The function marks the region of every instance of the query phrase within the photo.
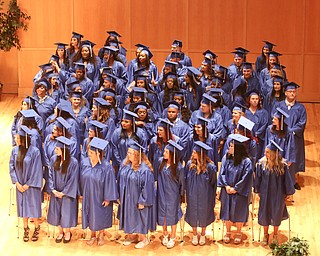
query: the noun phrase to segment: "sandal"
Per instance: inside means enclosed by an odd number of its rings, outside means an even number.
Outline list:
[[[175,246],[175,242],[176,238],[170,238],[170,240],[169,240],[167,245],[167,249],[170,249],[174,247]]]
[[[196,246],[197,246],[199,242],[198,241],[198,236],[197,235],[193,235],[192,242],[193,245]]]
[[[35,229],[31,239],[33,241],[37,241],[38,239],[40,229],[40,225],[39,224],[37,228],[35,228]]]
[[[56,237],[55,242],[57,243],[61,243],[63,239],[64,235],[64,233],[61,233]]]
[[[228,232],[223,236],[223,242],[227,244],[228,243],[230,243],[231,238],[231,234],[232,233]]]
[[[87,245],[92,246],[95,242],[97,239],[96,237],[91,237],[89,241],[88,239],[87,243],[86,241]]]
[[[278,244],[278,235],[273,235],[273,238],[272,243],[277,244]]]
[[[100,234],[98,238],[98,243],[97,241],[98,246],[101,246],[105,244],[104,238],[104,234]]]
[[[29,231],[30,231],[29,227],[25,227],[27,228],[24,228],[24,233],[23,240],[24,242],[28,242],[29,240]]]
[[[168,240],[168,235],[164,235],[161,243],[165,246],[167,246],[169,239]]]
[[[199,241],[199,245],[202,246],[206,244],[206,240],[205,236],[202,236],[201,234]]]
[[[268,244],[269,238],[269,234],[264,234],[263,241],[261,243],[262,246],[267,246]]]
[[[242,233],[237,233],[235,236],[234,240],[234,244],[238,245],[239,244],[242,242]]]

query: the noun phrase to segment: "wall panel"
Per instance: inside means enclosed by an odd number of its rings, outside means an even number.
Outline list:
[[[135,57],[135,43],[142,43],[150,46],[154,56],[153,60],[160,70],[169,51],[174,38],[183,40],[183,49],[192,59],[195,66],[199,66],[202,60],[202,51],[210,49],[219,55],[218,62],[225,66],[229,66],[233,59],[231,52],[236,46],[242,46],[250,50],[247,60],[254,63],[256,58],[260,54],[263,40],[268,40],[277,44],[276,50],[284,54],[281,58],[281,63],[285,65],[289,79],[304,85],[300,92],[300,99],[314,101],[320,101],[318,94],[310,93],[314,86],[319,84],[318,77],[320,70],[317,60],[320,53],[319,40],[320,19],[318,15],[320,11],[320,1],[308,0],[271,0],[267,2],[252,0],[235,1],[231,0],[222,1],[214,0],[193,1],[189,0],[173,0],[169,1],[161,0],[125,0],[121,1],[109,0],[95,0],[91,1],[75,0],[34,1],[19,1],[21,8],[32,16],[28,32],[21,32],[22,48],[20,52],[13,50],[9,53],[0,53],[1,81],[7,84],[6,88],[11,92],[24,92],[32,89],[32,78],[38,70],[38,65],[46,62],[55,49],[53,43],[57,41],[69,42],[72,30],[83,33],[86,38],[96,43],[95,52],[103,45],[107,35],[105,30],[117,30],[122,36],[121,40],[127,51],[127,57],[128,61]]]

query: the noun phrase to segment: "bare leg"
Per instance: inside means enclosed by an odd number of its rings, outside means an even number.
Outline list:
[[[192,227],[194,237],[195,236],[197,235],[197,227]]]
[[[23,218],[24,229],[25,228],[29,227],[28,226],[28,218]]]
[[[204,236],[206,231],[206,227],[203,227],[201,230],[201,236]]]
[[[264,234],[268,234],[268,232],[269,226],[263,226],[264,230]]]
[[[176,237],[176,233],[177,225],[172,225],[171,228],[171,233],[170,238],[172,238],[172,239]]]
[[[244,223],[240,222],[236,222],[237,233],[241,233],[242,227]]]
[[[225,221],[226,225],[227,232],[231,232],[232,222],[230,221]]]
[[[274,226],[274,235],[277,235],[278,233],[279,226]]]
[[[60,225],[56,227],[58,227],[59,234],[63,234],[63,229]]]

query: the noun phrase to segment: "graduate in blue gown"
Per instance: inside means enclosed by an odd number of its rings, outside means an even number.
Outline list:
[[[223,238],[224,243],[229,243],[231,236],[231,228],[233,223],[235,223],[237,228],[237,232],[234,238],[234,243],[239,245],[242,241],[242,235],[241,230],[244,223],[248,221],[249,207],[249,201],[251,193],[253,178],[253,169],[252,164],[245,147],[243,143],[250,139],[239,134],[232,134],[228,152],[223,158],[221,163],[221,167],[218,178],[218,186],[221,187],[220,198],[221,203],[220,216],[221,220],[225,221],[227,231]]]
[[[194,144],[192,155],[186,166],[185,174],[186,200],[187,206],[185,220],[193,229],[192,245],[205,245],[205,235],[206,227],[212,223],[215,219],[214,209],[215,205],[216,190],[217,184],[217,167],[208,156],[208,152],[214,150],[203,142],[197,141]],[[198,241],[197,227],[201,227],[201,235]]]
[[[69,61],[69,66],[71,66],[73,62],[73,58],[79,50],[81,44],[81,40],[84,36],[81,34],[76,32],[72,32],[72,35],[70,41],[70,47],[66,50],[66,54]]]
[[[269,237],[268,230],[270,225],[274,226],[274,230],[272,243],[278,243],[278,230],[281,222],[289,217],[285,202],[287,197],[295,193],[295,189],[285,160],[281,157],[280,152],[282,149],[278,144],[271,140],[271,142],[266,148],[264,157],[260,159],[257,165],[256,174],[254,184],[254,191],[259,194],[260,198],[258,216],[258,222],[264,229],[264,235],[262,245],[268,245],[269,241]]]
[[[266,53],[273,50],[273,46],[277,46],[276,45],[272,43],[267,41],[263,41],[264,43],[264,44],[261,51],[261,55],[258,56],[255,63],[255,68],[256,72],[258,75],[259,76],[262,69],[266,68],[266,66],[268,55]]]
[[[70,146],[73,142],[64,136],[56,137],[57,142],[55,150],[55,155],[51,158],[50,163],[48,184],[50,195],[50,202],[47,217],[47,222],[51,225],[58,226],[59,233],[55,240],[57,244],[63,240],[63,244],[70,242],[72,236],[70,228],[77,226],[78,218],[78,200],[77,196],[78,192],[79,172],[79,165],[77,160],[70,155]]]
[[[183,66],[192,66],[192,62],[189,56],[182,52],[182,45],[183,47],[182,41],[175,39],[172,44],[171,47],[171,51],[174,52],[180,53],[181,56],[180,61]],[[171,55],[172,54],[168,55],[166,60],[170,60],[171,56]]]
[[[34,97],[35,101],[35,106],[37,110],[37,113],[42,117],[43,121],[44,123],[48,117],[54,112],[54,109],[56,105],[56,103],[53,98],[47,95],[47,93],[49,89],[49,82],[44,78],[42,79],[36,83],[34,90],[36,94]]]
[[[15,136],[16,145],[13,149],[10,157],[9,168],[12,184],[15,184],[16,188],[17,214],[19,218],[23,218],[24,232],[23,240],[25,242],[29,241],[29,230],[28,222],[29,218],[33,218],[35,229],[32,237],[32,241],[37,241],[38,239],[40,229],[39,220],[38,220],[41,216],[41,191],[43,180],[41,157],[39,149],[32,145],[30,145],[31,136],[31,131],[26,126],[22,125],[20,131]]]
[[[139,243],[135,245],[135,248],[140,249],[149,244],[149,240],[146,236],[149,231],[154,231],[156,227],[155,207],[156,207],[155,185],[154,180],[153,169],[145,154],[145,149],[135,141],[130,140],[127,156],[120,168],[118,175],[118,183],[120,194],[119,219],[120,221],[119,228],[124,230],[124,233],[128,235],[122,244],[126,246],[129,245],[136,240],[135,238],[135,234],[139,235],[138,239]]]
[[[81,162],[80,171],[80,192],[82,196],[82,228],[86,229],[88,226],[91,231],[91,237],[87,244],[92,246],[96,241],[99,246],[104,245],[104,229],[112,227],[113,203],[118,200],[118,193],[115,174],[111,165],[103,159],[103,152],[107,145],[107,141],[94,137],[90,143],[90,148],[88,154],[88,158],[86,158]],[[98,232],[98,237],[97,239],[96,232]]]
[[[307,120],[307,116],[306,109],[303,104],[297,101],[297,90],[300,86],[293,82],[289,83],[285,84],[285,90],[286,100],[282,101],[275,105],[275,107],[279,107],[288,113],[289,117],[286,121],[288,128],[288,145],[287,149],[289,152],[289,157],[293,160],[288,160],[289,168],[291,175],[293,181],[297,190],[301,189],[300,185],[297,183],[295,175],[299,172],[305,172],[305,155],[304,132]]]
[[[141,145],[145,148],[147,148],[147,144],[146,135],[143,130],[135,125],[135,120],[139,117],[134,113],[124,109],[124,114],[121,122],[121,126],[115,130],[111,138],[112,152],[112,159],[113,165],[117,170],[122,162],[126,157],[129,143],[130,139],[137,141]]]
[[[184,194],[184,169],[181,164],[179,160],[179,156],[183,149],[180,145],[173,141],[169,139],[168,144],[165,148],[159,169],[158,174],[158,210],[157,208],[158,216],[158,225],[163,226],[163,231],[164,237],[162,241],[162,244],[169,249],[173,248],[175,244],[176,238],[176,230],[178,221],[180,220],[183,214],[180,205],[181,196],[185,195]],[[170,240],[167,228],[168,226],[171,226]]]
[[[264,152],[264,145],[265,133],[267,128],[268,122],[268,112],[264,109],[262,108],[261,103],[261,98],[260,94],[257,90],[253,90],[247,93],[247,104],[248,108],[245,112],[245,116],[251,121],[255,123],[251,132],[252,136],[256,139],[257,145],[257,156],[256,154],[257,159],[259,159],[263,156]]]

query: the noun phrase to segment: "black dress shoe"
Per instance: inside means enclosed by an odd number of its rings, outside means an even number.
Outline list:
[[[297,183],[296,184],[295,182],[294,187],[296,190],[301,190],[301,186]]]
[[[63,234],[59,234],[55,240],[56,243],[61,243],[64,237],[64,232]]]
[[[69,239],[65,239],[67,238],[65,237],[64,236],[63,243],[69,243],[71,240],[72,234],[70,231],[70,235]]]

